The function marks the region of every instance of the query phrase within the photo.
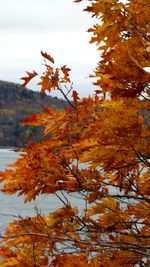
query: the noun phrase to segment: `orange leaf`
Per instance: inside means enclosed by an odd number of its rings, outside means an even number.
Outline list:
[[[58,88],[59,84],[58,86],[59,80],[59,72],[57,68],[52,78],[52,87],[55,88],[53,89]]]
[[[27,86],[26,85],[30,82],[30,80],[36,76],[38,74],[34,71],[32,72],[26,72],[28,75],[28,77],[24,77],[20,78],[25,81],[24,82],[22,85],[23,88]]]
[[[54,64],[54,58],[52,57],[48,54],[41,51],[42,56]]]
[[[21,123],[31,125],[31,124],[36,126],[40,124],[37,122],[37,115],[36,114],[32,114],[31,116],[21,120]]]
[[[72,69],[68,68],[65,64],[62,68],[61,66],[61,70],[63,73],[64,74],[63,81],[68,82],[70,82],[69,73],[69,71]]]
[[[48,76],[49,75],[44,76],[41,76],[41,80],[43,80],[37,84],[42,86],[41,90],[42,94],[44,94],[46,90],[50,92],[51,88],[51,82],[49,77]]]
[[[78,97],[78,93],[74,90],[73,89],[72,95],[74,104],[76,107],[78,100],[81,98]]]

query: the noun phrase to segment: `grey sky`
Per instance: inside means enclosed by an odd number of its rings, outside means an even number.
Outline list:
[[[16,82],[20,82],[20,77],[24,76],[26,70],[30,71],[33,70],[42,71],[42,59],[40,53],[41,50],[51,54],[55,59],[57,65],[60,66],[67,64],[72,70],[71,74],[76,88],[83,96],[87,95],[93,91],[93,86],[89,85],[93,81],[87,78],[95,67],[98,60],[98,54],[94,45],[87,44],[91,36],[86,31],[92,24],[92,20],[90,19],[90,15],[82,11],[83,5],[73,3],[73,0],[0,0],[0,33],[1,37],[0,46],[0,58],[1,62],[0,67],[0,79]],[[33,82],[29,87],[35,89],[35,85]]]

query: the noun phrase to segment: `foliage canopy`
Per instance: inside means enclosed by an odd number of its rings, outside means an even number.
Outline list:
[[[97,20],[96,24],[88,30],[92,35],[91,42],[96,42],[97,47],[102,53],[94,74],[96,89],[92,96],[81,99],[73,87],[69,73],[70,69],[65,65],[60,68],[55,67],[54,59],[49,54],[41,52],[45,65],[45,71],[41,77],[39,82],[43,94],[54,89],[59,90],[71,106],[59,112],[52,108],[45,109],[42,113],[34,115],[24,120],[25,124],[44,127],[43,135],[51,134],[51,138],[38,143],[32,143],[23,149],[24,153],[13,166],[16,170],[7,170],[1,174],[2,190],[7,194],[15,194],[24,195],[26,202],[36,198],[40,194],[56,194],[62,203],[62,207],[54,212],[46,215],[37,212],[37,216],[30,218],[19,219],[8,226],[5,234],[2,238],[0,252],[2,256],[1,266],[50,266],[57,267],[68,266],[113,267],[128,266],[143,267],[150,266],[150,168],[150,143],[149,128],[142,110],[149,112],[150,90],[150,73],[146,70],[150,65],[150,35],[149,31],[150,5],[149,0],[130,0],[124,3],[117,0],[87,0],[88,5],[86,11],[92,14]],[[74,195],[82,200],[84,206],[73,205],[68,195]],[[28,72],[28,76],[23,78],[25,86],[38,73],[34,72]],[[71,94],[72,100],[67,96]],[[74,2],[82,2],[78,0]]]

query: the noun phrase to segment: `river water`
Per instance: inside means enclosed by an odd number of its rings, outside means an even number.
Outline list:
[[[39,211],[43,213],[47,213],[52,211],[62,206],[60,202],[56,196],[43,195],[38,197],[36,200],[29,203],[24,203],[23,199],[24,198],[16,195],[5,195],[4,193],[0,192],[0,232],[3,232],[5,227],[13,220],[18,216],[26,217],[36,215],[36,211],[35,207],[37,207]],[[16,152],[12,149],[6,149],[0,148],[0,171],[2,171],[9,167],[6,165],[12,163],[19,157],[19,153]]]

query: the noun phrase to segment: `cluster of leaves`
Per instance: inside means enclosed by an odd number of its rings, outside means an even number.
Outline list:
[[[63,206],[54,212],[46,215],[37,212],[37,216],[32,218],[19,219],[13,222],[7,227],[5,235],[2,236],[0,252],[2,256],[1,266],[51,266],[55,267],[70,266],[112,267],[129,266],[145,267],[150,265],[150,197],[150,145],[149,126],[145,121],[142,110],[149,112],[149,90],[150,74],[144,69],[150,65],[149,30],[150,5],[148,0],[131,0],[124,4],[117,0],[89,0],[90,5],[85,9],[97,18],[97,24],[88,30],[93,33],[91,42],[97,42],[98,49],[102,52],[100,62],[95,70],[96,84],[99,88],[92,96],[80,99],[78,93],[74,90],[70,79],[68,67],[55,68],[53,58],[46,53],[41,52],[45,62],[45,71],[40,79],[42,93],[55,89],[59,90],[71,106],[59,112],[51,108],[45,109],[43,113],[34,115],[26,119],[24,123],[44,128],[43,135],[51,134],[51,137],[37,144],[31,144],[23,149],[24,153],[13,166],[16,170],[7,170],[1,174],[2,190],[7,194],[17,193],[25,196],[25,201],[30,201],[40,194],[56,194]],[[34,71],[24,78],[24,86],[38,73]],[[71,200],[70,195],[81,199],[83,205],[73,204]]]

